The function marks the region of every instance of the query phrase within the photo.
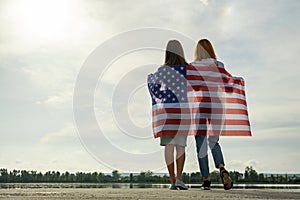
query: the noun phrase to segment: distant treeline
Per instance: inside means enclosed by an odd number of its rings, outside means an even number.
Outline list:
[[[69,183],[111,183],[115,182],[122,183],[169,183],[169,177],[166,175],[162,176],[156,175],[150,171],[141,172],[140,174],[135,174],[131,173],[127,176],[123,176],[116,170],[112,171],[112,175],[99,172],[88,173],[82,172],[70,173],[66,171],[66,172],[61,173],[57,171],[49,171],[45,173],[38,172],[33,170],[15,170],[9,171],[6,169],[0,169],[0,183]],[[261,173],[258,174],[251,166],[246,166],[244,174],[236,171],[230,171],[230,175],[235,183],[258,183],[283,184],[290,183],[288,184],[300,183],[300,177],[294,176],[283,175],[271,174],[266,175]],[[202,183],[202,178],[200,172],[196,172],[194,173],[183,173],[183,181],[186,183]],[[211,174],[211,179],[213,183],[221,183],[220,177],[218,171],[213,171]]]

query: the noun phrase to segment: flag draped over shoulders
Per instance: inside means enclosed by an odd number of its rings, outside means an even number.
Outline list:
[[[162,66],[154,73],[149,75],[147,80],[149,92],[152,100],[152,125],[155,138],[167,135],[175,136],[176,135],[214,135],[237,136],[251,136],[250,125],[248,115],[246,98],[243,78],[239,77],[234,77],[224,69],[222,63],[218,62],[194,62],[189,65],[167,66]]]
[[[191,117],[189,114],[189,106],[187,94],[187,84],[186,75],[187,69],[185,65],[179,65],[175,66],[161,66],[158,71],[153,74],[148,75],[148,87],[152,100],[152,125],[155,138],[168,135],[172,136],[179,135],[185,135],[189,134],[191,121]]]
[[[188,94],[190,106],[195,114],[192,120],[198,127],[191,132],[195,135],[212,135],[235,136],[251,136],[250,122],[249,121],[246,97],[245,88],[245,83],[243,77],[234,77],[225,69],[223,63],[211,59],[209,60],[194,62],[187,66]]]

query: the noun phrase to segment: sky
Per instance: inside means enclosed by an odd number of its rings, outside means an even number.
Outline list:
[[[300,105],[298,53],[300,49],[300,28],[299,15],[300,4],[299,0],[227,0],[195,0],[181,1],[177,0],[153,1],[127,0],[121,1],[97,0],[0,0],[0,109],[0,168],[15,169],[31,169],[44,172],[49,170],[74,172],[79,171],[93,171],[110,172],[114,169],[124,172],[139,172],[149,170],[156,172],[166,172],[163,156],[163,148],[159,146],[159,139],[154,139],[151,130],[151,104],[145,83],[147,74],[153,71],[163,63],[165,47],[168,39],[179,39],[184,47],[187,61],[193,61],[193,49],[200,38],[208,38],[212,41],[219,59],[225,63],[226,69],[234,75],[243,77],[246,82],[246,90],[252,133],[252,137],[221,137],[220,141],[228,170],[244,171],[246,166],[252,166],[260,173],[300,173]],[[199,171],[195,151],[195,143],[193,137],[188,137],[187,157],[184,171],[189,172]],[[85,107],[85,103],[92,103],[86,106],[95,114],[95,122],[75,110],[79,107]],[[213,163],[210,156],[210,167],[214,170]],[[86,89],[76,96],[78,89]],[[100,130],[101,135],[96,134],[95,129]]]

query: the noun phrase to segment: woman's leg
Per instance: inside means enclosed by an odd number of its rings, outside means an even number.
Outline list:
[[[171,184],[175,184],[176,178],[175,179],[174,164],[174,145],[169,144],[165,146],[165,161],[169,172]]]
[[[219,136],[209,136],[208,140],[210,149],[211,149],[212,154],[216,168],[220,168],[224,167],[225,163],[224,165],[224,160],[222,152],[221,147],[219,144]]]
[[[229,172],[223,167],[225,166],[222,152],[221,147],[218,142],[219,141],[219,137],[217,136],[210,136],[209,139],[209,145],[212,153],[216,168],[217,168],[220,170],[220,174],[222,182],[224,185],[224,189],[227,190],[231,189],[233,187],[233,183],[229,175]]]
[[[223,109],[216,108],[212,107],[212,114],[215,113],[217,113],[222,116],[223,116],[220,121],[220,119],[210,118],[208,121],[211,125],[213,133],[213,135],[209,136],[208,139],[208,143],[211,150],[214,161],[216,168],[219,168],[224,167],[224,160],[222,152],[221,147],[219,144],[219,137],[221,133],[220,129],[221,130],[224,124],[222,123],[224,123]],[[219,99],[218,103],[222,106],[223,105],[220,99]],[[221,110],[221,114],[220,112]]]
[[[200,171],[203,177],[204,182],[205,181],[210,179],[209,174],[208,158],[207,151],[207,137],[205,136],[195,136],[196,144],[197,154]]]
[[[182,181],[182,174],[184,166],[185,160],[185,147],[177,145],[176,146],[176,159],[177,175],[177,179]]]

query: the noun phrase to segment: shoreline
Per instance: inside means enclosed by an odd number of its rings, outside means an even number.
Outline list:
[[[164,183],[163,184],[159,183],[53,183],[46,183],[0,183],[0,189],[19,189],[23,188],[24,189],[29,188],[27,189],[52,188],[89,188],[108,188],[106,189],[113,188],[121,189],[144,188],[153,188],[151,189],[160,188],[169,188],[170,184]],[[235,183],[234,186],[235,189],[288,189],[286,190],[293,189],[300,189],[300,184],[259,184],[239,183]],[[202,184],[194,183],[192,184],[185,184],[190,188],[196,188],[194,189],[200,188]],[[213,183],[212,186],[213,189],[223,189],[223,184]]]

